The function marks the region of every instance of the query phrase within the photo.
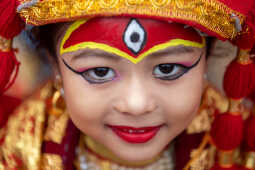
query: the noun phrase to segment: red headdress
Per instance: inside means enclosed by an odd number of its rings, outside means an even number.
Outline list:
[[[233,162],[224,162],[221,159],[238,147],[242,141],[243,131],[243,122],[242,117],[237,108],[241,99],[249,95],[254,88],[255,84],[255,67],[253,62],[250,57],[255,51],[255,0],[72,0],[1,0],[0,4],[0,93],[3,93],[12,83],[15,78],[14,70],[18,70],[18,63],[14,55],[15,51],[12,47],[12,40],[24,27],[25,23],[35,25],[42,25],[59,22],[72,21],[81,18],[88,18],[100,16],[127,16],[147,18],[151,18],[166,21],[173,21],[192,26],[211,36],[216,37],[222,40],[228,40],[239,47],[239,51],[235,60],[231,62],[227,69],[224,80],[224,88],[228,97],[230,98],[230,106],[227,113],[217,115],[212,126],[211,135],[213,142],[219,150],[219,158],[213,169],[237,169]]]

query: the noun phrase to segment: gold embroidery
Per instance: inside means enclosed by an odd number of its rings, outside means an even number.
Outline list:
[[[210,0],[212,1],[204,0],[130,0],[81,0],[74,1],[70,0],[45,0],[39,2],[32,6],[27,8],[23,8],[20,12],[20,14],[26,21],[28,23],[36,25],[41,25],[55,22],[66,21],[72,21],[78,18],[100,15],[101,16],[112,16],[124,14],[132,14],[139,15],[156,16],[164,18],[178,19],[195,22],[216,33],[225,38],[234,38],[237,34],[235,26],[234,19],[231,15],[237,16],[240,19],[241,25],[244,21],[245,16],[231,9],[222,3],[216,0]]]
[[[168,3],[169,5],[170,0],[150,0],[153,6],[157,8],[165,7]]]
[[[247,152],[245,156],[244,165],[246,168],[251,169],[255,169],[255,152]]]
[[[47,85],[32,97],[22,104],[10,117],[5,127],[6,129],[6,134],[5,139],[3,143],[0,148],[0,169],[4,166],[4,170],[9,169],[39,170],[40,166],[41,156],[41,152],[42,138],[44,129],[45,117],[45,110],[46,106],[44,101],[50,93],[51,89],[50,82]],[[4,164],[1,163],[4,161]]]
[[[197,159],[193,162],[192,163],[190,166],[190,170],[209,170],[210,168],[209,164],[210,162],[210,158],[209,149],[206,149],[202,151]],[[191,153],[191,158],[195,156],[196,152],[196,150],[193,150]]]
[[[42,100],[46,100],[46,99],[51,97],[53,92],[53,83],[52,82],[48,82],[44,87],[45,88],[43,88],[39,91],[38,98],[40,98]]]
[[[65,134],[66,129],[69,117],[68,116],[66,113],[64,113],[60,115],[49,115],[48,122],[48,124],[44,138],[44,140],[48,141],[52,141],[56,143],[61,144],[63,138]]]
[[[10,39],[5,39],[4,37],[0,36],[0,51],[5,52],[7,52],[11,50],[11,46],[12,42]]]
[[[183,169],[184,170],[189,170],[192,165],[194,166],[194,163],[195,165],[197,161],[202,162],[200,161],[199,161],[201,157],[201,154],[206,150],[205,148],[210,141],[210,138],[209,133],[206,133],[203,138],[202,141],[196,150],[193,151],[195,152],[192,152],[190,156],[191,158],[188,162]]]
[[[127,0],[125,1],[127,6],[137,5],[141,5],[144,1],[145,0]]]
[[[213,115],[216,108],[220,113],[223,113],[227,111],[229,106],[229,102],[227,98],[221,95],[221,93],[216,90],[216,89],[209,85],[206,90],[206,91],[203,101],[204,99],[204,101],[208,107],[212,109],[212,113]]]
[[[210,130],[211,126],[211,119],[206,109],[199,111],[198,115],[193,119],[191,123],[188,127],[187,129],[187,133],[190,134],[205,132]]]
[[[239,49],[237,56],[237,62],[243,65],[245,65],[253,63],[253,61],[250,57],[250,50],[245,50]]]
[[[16,168],[21,166],[25,166],[27,170],[38,170],[39,166],[41,150],[42,139],[43,129],[43,125],[45,118],[45,103],[41,100],[35,99],[31,99],[26,102],[9,118],[7,126],[7,130],[5,139],[4,143],[1,148],[6,162],[8,167],[12,168]]]
[[[49,154],[44,153],[42,156],[42,165],[41,169],[44,170],[62,170],[64,169],[63,166],[62,160],[60,156],[55,154]]]
[[[192,134],[196,133],[207,132],[211,129],[211,124],[213,120],[212,120],[214,116],[213,115],[215,114],[215,110],[217,110],[221,112],[223,112],[227,111],[229,104],[227,98],[223,96],[214,88],[210,85],[209,85],[205,88],[204,93],[202,99],[201,105],[196,116],[186,130],[188,134]]]
[[[119,0],[99,0],[99,5],[100,3],[101,8],[113,8],[117,5]]]
[[[218,159],[219,159],[218,161],[220,166],[227,168],[231,167],[233,165],[234,161],[234,151],[218,151]]]

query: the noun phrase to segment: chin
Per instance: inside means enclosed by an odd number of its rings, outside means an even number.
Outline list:
[[[162,150],[164,150],[165,146],[166,145],[158,145],[157,143],[156,147],[154,142],[154,145],[148,144],[131,144],[131,147],[128,143],[129,146],[123,147],[119,147],[111,148],[112,152],[118,157],[123,160],[129,162],[137,162],[148,161],[154,158],[158,155],[159,155]],[[115,144],[114,146],[116,146]]]
[[[150,152],[150,154],[143,153],[139,153],[136,151],[137,152],[130,153],[124,152],[126,153],[118,153],[120,159],[121,157],[121,159],[126,161],[129,162],[138,162],[147,161],[152,159],[156,157],[160,152]]]
[[[105,146],[115,155],[121,159],[125,161],[132,162],[136,162],[147,161],[152,159],[159,155],[166,147],[172,140],[171,141],[172,137],[170,139],[168,135],[167,134],[169,133],[164,133],[165,131],[164,129],[159,133],[151,140],[145,143],[130,143],[123,140],[115,135],[110,135],[109,138],[111,142],[109,142],[105,140]]]

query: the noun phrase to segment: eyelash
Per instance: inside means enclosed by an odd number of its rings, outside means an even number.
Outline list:
[[[154,67],[153,72],[152,74],[156,77],[155,78],[167,81],[170,81],[175,80],[181,77],[182,76],[197,65],[200,61],[202,57],[202,53],[200,57],[193,65],[189,66],[186,66],[181,64],[177,64],[171,63],[160,64]],[[75,73],[80,75],[87,81],[91,84],[102,84],[113,80],[117,78],[116,73],[114,70],[108,67],[99,67],[91,68],[81,72],[77,71],[72,68],[62,59],[65,66]],[[170,73],[175,69],[182,69],[179,74],[169,75],[165,76],[167,75],[161,76],[163,75],[155,74],[154,71],[160,66],[164,67],[165,66],[169,67],[169,65],[172,69]],[[96,79],[91,76],[91,74],[95,74],[93,75],[99,77],[95,72],[97,68],[99,72],[100,69],[105,71],[107,68],[107,75],[109,72],[114,73],[114,76],[106,79],[99,79],[101,78]]]
[[[190,70],[189,68],[183,65],[179,64],[165,63],[167,64],[160,64],[155,67],[154,70],[155,71],[156,71],[158,67],[160,71],[160,66],[164,66],[171,67],[172,71],[171,69],[170,73],[165,73],[166,74],[172,74],[170,75],[165,75],[155,74],[157,73],[153,72],[154,77],[158,79],[170,81],[178,79],[180,77],[186,73]],[[178,73],[171,73],[174,72],[180,72]],[[161,69],[161,73],[165,74],[162,72],[162,71]]]

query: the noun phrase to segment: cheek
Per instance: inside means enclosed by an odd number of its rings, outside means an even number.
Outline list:
[[[73,73],[68,70],[63,68],[61,72],[63,83],[65,101],[67,106],[68,113],[76,126],[85,133],[86,133],[90,131],[96,131],[101,123],[100,122],[102,121],[104,114],[105,106],[103,98],[92,90],[89,84],[80,76]]]
[[[170,86],[162,94],[164,97],[164,101],[167,101],[164,106],[167,119],[170,126],[177,131],[180,131],[186,128],[196,114],[200,105],[203,90],[204,82],[203,77],[205,69],[204,70],[205,62],[203,59],[200,64],[197,68],[195,68],[179,79]],[[163,94],[168,94],[168,96],[167,97]]]

